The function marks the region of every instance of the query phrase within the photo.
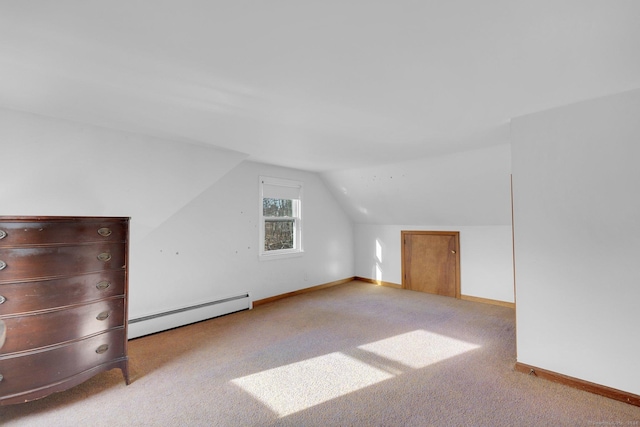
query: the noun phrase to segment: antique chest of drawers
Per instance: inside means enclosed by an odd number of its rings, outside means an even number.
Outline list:
[[[128,251],[129,219],[120,217],[0,217],[0,405],[18,403],[40,398],[76,385],[103,371],[118,368],[122,371],[126,384],[129,384],[127,347]]]

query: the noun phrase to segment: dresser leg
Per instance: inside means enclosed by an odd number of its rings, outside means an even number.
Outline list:
[[[123,362],[122,361],[120,368],[122,372],[125,382],[126,385],[129,385],[130,383],[129,368],[128,364],[128,360]]]

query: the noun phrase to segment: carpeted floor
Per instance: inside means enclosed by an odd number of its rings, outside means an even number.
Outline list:
[[[640,408],[515,372],[515,340],[513,309],[377,286],[361,282],[354,282],[262,305],[254,309],[130,341],[132,385],[126,386],[118,369],[97,376],[73,389],[25,404],[0,407],[1,426],[457,426],[640,426]]]

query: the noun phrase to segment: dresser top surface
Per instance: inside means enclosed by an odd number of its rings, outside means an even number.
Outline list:
[[[126,221],[130,220],[130,217],[118,217],[96,216],[0,216],[0,222],[73,222],[96,221]]]

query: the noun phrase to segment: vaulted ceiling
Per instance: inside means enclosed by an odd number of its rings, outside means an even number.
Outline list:
[[[503,131],[510,118],[568,103],[640,87],[640,3],[636,0],[452,0],[350,0],[346,1],[144,0],[0,0],[0,106],[178,141],[215,146],[245,153],[250,160],[316,171],[345,170],[508,143],[508,132]]]

